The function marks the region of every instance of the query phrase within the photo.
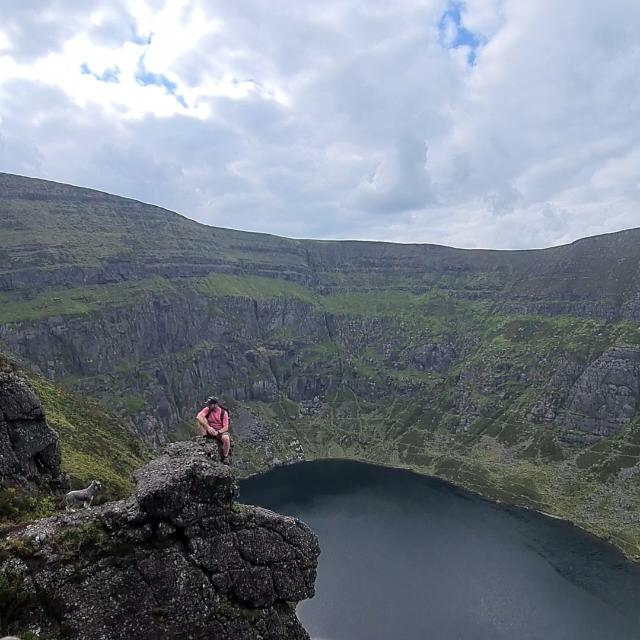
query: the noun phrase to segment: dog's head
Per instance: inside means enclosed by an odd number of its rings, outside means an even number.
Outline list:
[[[102,484],[97,480],[93,480],[90,486],[94,488],[99,491],[102,489]]]

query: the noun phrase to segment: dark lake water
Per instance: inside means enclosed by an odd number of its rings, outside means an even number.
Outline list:
[[[319,562],[316,597],[298,606],[299,616],[313,639],[330,640],[640,640],[640,567],[627,562],[615,549],[562,522],[530,512],[495,505],[439,481],[404,471],[345,461],[320,461],[280,468],[241,483],[241,501],[262,506],[304,519],[319,536],[322,552]]]

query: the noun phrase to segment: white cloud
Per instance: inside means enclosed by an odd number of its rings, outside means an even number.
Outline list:
[[[504,17],[502,9],[503,0],[466,0],[463,5],[461,15],[462,23],[465,28],[474,33],[480,34],[486,38],[492,38],[504,22]]]
[[[56,0],[0,1],[0,169],[82,184],[153,202],[209,223],[296,236],[379,239],[449,243],[457,246],[522,247],[555,244],[589,234],[640,225],[640,78],[640,47],[637,42],[640,5],[633,0],[565,0],[466,0],[453,4],[447,0],[286,2],[177,0],[106,0],[86,4]]]

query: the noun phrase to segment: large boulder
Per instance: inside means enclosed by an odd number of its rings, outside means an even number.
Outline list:
[[[0,551],[0,568],[7,593],[0,593],[0,633],[39,632],[43,637],[93,640],[219,639],[308,639],[295,615],[295,603],[313,595],[319,546],[316,536],[299,520],[233,502],[237,489],[232,469],[219,463],[216,445],[205,441],[170,444],[163,455],[136,473],[137,488],[132,498],[84,511],[44,519],[12,533]]]
[[[9,363],[3,361],[0,365],[0,488],[8,485],[38,489],[63,487],[66,483],[61,470],[61,455],[58,436],[47,424],[40,400],[24,377]]]

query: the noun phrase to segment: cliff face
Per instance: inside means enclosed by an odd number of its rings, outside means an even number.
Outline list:
[[[626,425],[638,415],[640,399],[640,347],[611,347],[583,371],[571,389],[563,418],[564,423],[573,428],[603,436],[608,436],[618,432],[622,426]]]
[[[0,489],[10,486],[36,490],[65,487],[66,481],[61,470],[61,453],[57,435],[46,423],[40,400],[23,376],[8,363],[0,364]]]
[[[130,637],[142,640],[173,639],[298,639],[309,638],[295,617],[295,603],[313,595],[318,552],[318,540],[302,522],[258,508],[234,503],[237,487],[231,470],[217,462],[216,446],[201,441],[170,445],[164,454],[136,473],[136,489],[132,498],[89,510],[42,520],[11,534],[0,550],[0,632],[18,634],[39,629],[42,636],[52,639],[63,637],[90,640],[119,640]]]
[[[197,403],[213,392],[213,385],[235,399],[272,401],[284,387],[294,399],[310,399],[326,390],[327,385],[315,376],[312,367],[306,376],[302,373],[293,379],[289,370],[280,370],[280,365],[294,358],[294,345],[278,340],[265,345],[265,338],[284,330],[296,331],[307,343],[325,343],[329,338],[324,314],[316,312],[310,305],[295,299],[256,301],[246,298],[204,299],[195,295],[182,295],[162,300],[144,300],[133,306],[120,307],[77,318],[52,318],[42,322],[0,327],[0,335],[9,349],[25,357],[53,380],[78,380],[73,384],[81,393],[107,401],[111,397],[144,399],[135,416],[126,415],[126,403],[121,404],[122,417],[130,420],[136,433],[154,446],[162,446],[170,439],[177,425],[187,421],[191,424]]]
[[[483,331],[494,314],[478,308],[476,326],[460,326],[455,311],[435,315],[438,321],[451,323],[437,335],[430,326],[419,326],[408,314],[421,314],[421,308],[398,309],[405,317],[399,318],[385,311],[377,317],[355,313],[339,313],[296,298],[254,299],[243,297],[205,297],[185,292],[168,297],[144,299],[135,304],[108,308],[77,317],[53,317],[46,320],[0,325],[0,337],[8,348],[30,361],[51,379],[67,381],[75,389],[118,410],[136,434],[153,446],[161,447],[174,437],[176,425],[191,425],[198,403],[216,388],[232,400],[271,403],[283,395],[298,404],[329,396],[345,383],[365,399],[386,395],[391,387],[402,395],[430,386],[428,396],[439,395],[444,386],[452,388],[447,402],[458,430],[465,430],[479,419],[494,416],[498,407],[508,408],[526,388],[533,392],[536,401],[518,408],[519,419],[535,424],[552,423],[558,427],[598,436],[613,435],[640,414],[640,390],[637,346],[616,346],[615,324],[581,325],[579,330],[593,332],[591,336],[577,336],[582,344],[563,346],[558,335],[557,350],[541,332],[561,330],[561,323],[542,322],[531,332],[531,321],[510,320],[510,340],[517,348],[497,353],[483,344]],[[127,398],[139,400],[137,410],[132,410]],[[543,358],[532,359],[534,349]]]

